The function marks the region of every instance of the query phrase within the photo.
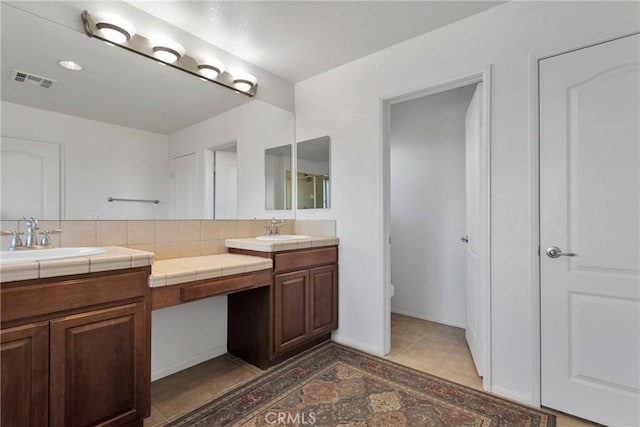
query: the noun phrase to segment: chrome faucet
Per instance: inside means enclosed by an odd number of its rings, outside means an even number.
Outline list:
[[[270,225],[265,226],[266,231],[266,235],[278,235],[281,227],[282,227],[286,224],[284,220],[277,220],[274,218],[272,218],[269,224]]]
[[[27,227],[26,232],[26,237],[24,246],[30,248],[34,248],[38,246],[37,237],[37,232],[40,228],[38,220],[33,217],[29,218],[31,219],[26,220]]]
[[[40,227],[39,221],[33,217],[27,219],[23,217],[21,220],[18,220],[18,231],[0,231],[0,235],[7,236],[12,236],[11,240],[9,244],[8,250],[44,249],[53,247],[50,237],[51,234],[57,234],[61,232],[61,230],[50,230],[42,231],[40,240],[38,242],[38,231]],[[20,231],[20,221],[25,220],[27,225],[26,236],[24,244],[20,236],[26,234]]]

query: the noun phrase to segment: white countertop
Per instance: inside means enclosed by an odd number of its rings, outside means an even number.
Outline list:
[[[72,275],[148,266],[153,264],[155,258],[153,253],[116,246],[102,248],[106,251],[98,255],[78,256],[74,257],[6,264],[0,266],[0,282],[6,282]]]
[[[273,268],[273,263],[270,258],[233,254],[223,254],[159,260],[154,260],[154,253],[121,247],[113,246],[102,248],[106,250],[102,254],[16,263],[0,265],[0,281],[6,282],[91,273],[148,266],[152,265],[152,272],[149,281],[149,287],[159,287]],[[337,245],[339,239],[331,237],[314,237],[310,239],[291,241],[261,241],[254,238],[236,239],[227,239],[227,246],[266,252]]]
[[[243,255],[228,254],[213,255],[168,259],[155,261],[152,267],[152,273],[149,279],[149,283],[150,287],[157,287],[175,285],[177,284],[232,275],[267,269],[271,269],[273,264],[271,259],[267,258]]]
[[[326,236],[313,236],[307,239],[274,241],[266,240],[259,240],[255,238],[247,238],[225,239],[225,247],[232,248],[259,251],[262,252],[275,252],[289,250],[313,248],[327,246],[334,246],[339,244],[339,238]]]

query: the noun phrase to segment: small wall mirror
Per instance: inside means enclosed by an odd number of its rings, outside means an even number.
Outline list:
[[[321,209],[330,207],[330,140],[329,135],[317,138],[299,142],[297,144],[297,205],[298,209]]]
[[[265,149],[265,210],[288,210],[292,209],[291,197],[292,191],[291,177],[292,167],[292,145],[286,145]]]

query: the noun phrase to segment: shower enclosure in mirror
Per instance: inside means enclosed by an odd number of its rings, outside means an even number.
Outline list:
[[[297,205],[298,209],[321,209],[330,207],[330,140],[329,135],[317,138],[299,142],[297,144]]]
[[[292,145],[286,145],[265,149],[265,210],[291,210],[291,193],[292,185],[291,181],[292,159]]]

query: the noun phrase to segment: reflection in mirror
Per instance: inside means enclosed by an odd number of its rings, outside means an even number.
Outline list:
[[[271,148],[265,150],[265,210],[291,210],[291,189],[292,147],[290,144]]]
[[[326,136],[297,143],[297,205],[298,209],[321,209],[330,207],[330,140],[329,136]]]
[[[213,149],[213,184],[214,201],[213,205],[214,219],[233,219],[238,218],[238,188],[237,165],[237,143],[235,143]]]
[[[289,85],[275,86],[267,79],[264,87],[273,88],[272,95],[259,94],[252,98],[153,61],[86,36],[80,18],[82,2],[0,2],[0,53],[2,88],[0,92],[2,129],[0,177],[2,194],[0,219],[7,220],[33,216],[46,220],[158,219],[213,218],[212,170],[205,168],[215,134],[224,134],[225,141],[238,140],[236,201],[227,203],[228,209],[216,213],[216,218],[251,218],[263,215],[262,172],[255,162],[261,162],[264,147],[293,142],[293,114],[290,107],[277,105],[289,89]],[[126,16],[143,18],[175,32],[186,46],[200,47],[197,39],[158,20],[123,2],[94,2],[92,8],[104,3],[117,8]],[[14,70],[49,79],[53,82],[50,88],[21,82]],[[60,59],[71,59],[85,67],[80,71],[71,71],[58,65]],[[263,124],[257,117],[274,119]],[[42,172],[26,174],[25,170]]]

